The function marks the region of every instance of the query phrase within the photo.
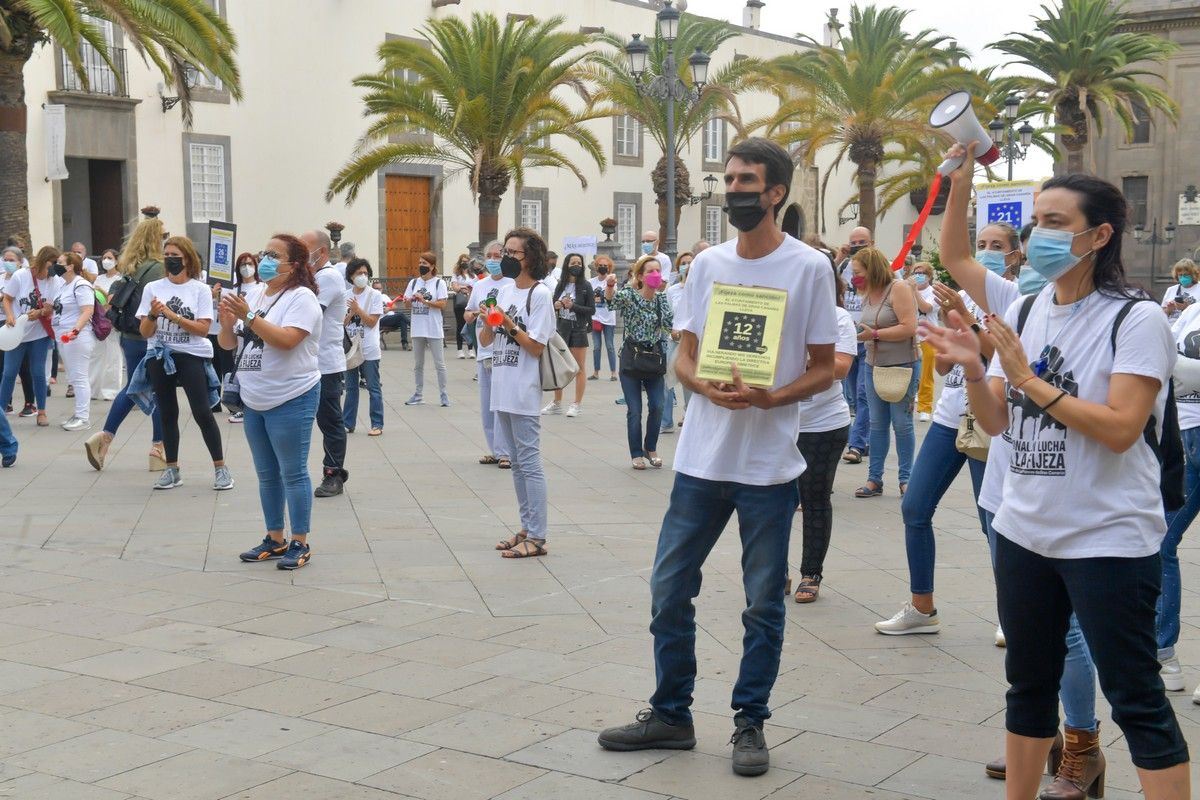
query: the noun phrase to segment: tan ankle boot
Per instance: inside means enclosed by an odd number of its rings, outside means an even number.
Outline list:
[[[1053,740],[1047,760],[1047,775],[1056,776],[1063,759],[1064,741],[1062,733],[1058,732]],[[1003,755],[985,765],[985,772],[991,779],[1006,780],[1006,756]]]
[[[1093,732],[1066,727],[1063,759],[1054,781],[1039,794],[1039,800],[1084,800],[1088,798],[1103,798],[1106,763],[1099,745],[1099,727]]]

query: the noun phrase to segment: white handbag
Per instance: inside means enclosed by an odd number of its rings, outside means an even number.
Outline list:
[[[540,380],[543,391],[551,391],[563,389],[573,381],[579,372],[579,367],[562,336],[555,331],[545,345],[539,361]],[[526,308],[527,318],[531,311],[531,302],[533,286],[527,295]]]

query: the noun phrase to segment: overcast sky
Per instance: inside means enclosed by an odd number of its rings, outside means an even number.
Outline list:
[[[929,27],[955,39],[972,54],[972,65],[983,67],[1004,63],[1003,54],[986,49],[986,45],[1014,31],[1031,31],[1033,14],[1039,13],[1044,0],[1005,0],[1003,7],[1007,13],[1002,22],[999,14],[968,3],[959,6],[943,0],[908,0],[892,3],[912,10],[905,25],[911,33]],[[838,7],[839,19],[845,22],[849,17],[850,3],[833,1],[765,0],[766,4],[761,10],[762,29],[785,35],[806,34],[821,42],[828,8]],[[745,0],[688,0],[688,11],[741,24]],[[1038,178],[1051,174],[1051,159],[1035,149],[1025,161],[1014,164],[1014,178]],[[962,8],[963,14],[947,14],[948,8]]]

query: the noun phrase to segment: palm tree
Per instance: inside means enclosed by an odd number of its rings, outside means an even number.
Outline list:
[[[380,45],[381,71],[356,78],[353,85],[367,90],[364,114],[373,120],[351,158],[330,183],[327,200],[342,192],[352,202],[365,182],[373,181],[378,171],[390,163],[431,162],[449,165],[456,172],[467,172],[479,209],[479,244],[496,238],[500,202],[512,182],[522,185],[527,167],[556,167],[571,171],[586,190],[587,180],[581,168],[551,142],[565,139],[577,145],[603,170],[607,162],[598,138],[582,123],[609,113],[592,103],[582,74],[589,56],[579,51],[592,41],[589,35],[560,30],[562,16],[540,21],[509,16],[503,27],[492,14],[474,13],[469,25],[456,18],[430,19],[422,29],[425,42],[394,40]],[[561,89],[573,89],[584,101],[584,110],[573,110],[562,96]],[[432,133],[435,140],[413,140],[412,133]]]
[[[234,99],[242,99],[241,81],[235,57],[237,42],[232,30],[206,0],[4,0],[0,5],[0,179],[7,190],[0,194],[0,230],[7,236],[20,236],[28,243],[28,218],[25,84],[22,70],[39,45],[50,43],[59,47],[84,88],[90,86],[85,61],[92,52],[111,68],[119,81],[124,77],[115,67],[110,47],[94,20],[106,20],[121,28],[135,51],[155,66],[183,101],[184,120],[191,125],[190,92],[186,75],[189,69],[201,69],[222,81]]]
[[[1122,4],[1104,0],[1062,0],[1059,8],[1041,7],[1045,17],[1036,20],[1037,34],[1015,33],[991,46],[1015,58],[1012,62],[1042,73],[1018,80],[1024,90],[1042,94],[1054,110],[1056,121],[1068,130],[1058,138],[1067,155],[1067,171],[1078,172],[1084,170],[1083,151],[1089,142],[1091,124],[1102,133],[1103,110],[1115,115],[1130,136],[1135,124],[1133,108],[1136,104],[1147,111],[1163,111],[1172,121],[1178,118],[1178,107],[1164,90],[1143,81],[1147,78],[1163,79],[1153,67],[1162,63],[1177,49],[1174,44],[1152,33],[1119,30],[1126,19]]]
[[[928,127],[928,115],[933,106],[949,92],[964,89],[980,95],[979,75],[956,64],[966,53],[930,29],[911,35],[902,30],[908,10],[852,6],[847,34],[833,16],[829,17],[836,37],[832,47],[813,43],[809,49],[768,61],[763,77],[774,86],[781,104],[774,117],[760,122],[771,137],[785,146],[799,144],[801,155],[810,165],[821,147],[832,146],[837,153],[822,182],[822,197],[830,175],[847,157],[856,167],[860,224],[874,231],[877,214],[876,184],[879,168],[894,153],[899,160],[920,161],[931,149],[940,146]]]
[[[666,238],[667,204],[666,190],[667,150],[666,102],[639,93],[626,65],[625,42],[613,34],[602,34],[598,40],[612,48],[596,54],[594,67],[587,74],[600,87],[596,99],[611,102],[615,114],[627,114],[636,119],[664,153],[651,172],[652,187],[657,199],[661,242]],[[762,66],[755,58],[740,58],[711,73],[696,102],[675,104],[676,226],[692,192],[689,171],[678,157],[683,146],[692,141],[710,119],[719,118],[732,126],[739,135],[744,131],[736,98]],[[678,78],[690,89],[694,88],[688,57],[697,48],[711,56],[726,42],[739,34],[726,22],[682,14],[674,45]],[[644,83],[663,74],[667,51],[667,43],[656,36],[647,40],[650,46]]]

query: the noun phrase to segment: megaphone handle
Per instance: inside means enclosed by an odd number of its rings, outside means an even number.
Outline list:
[[[937,174],[948,177],[952,172],[960,167],[964,161],[964,157],[954,157],[946,159],[938,168]]]
[[[904,262],[917,238],[920,234],[931,212],[933,206],[940,191],[943,176],[940,171],[934,176],[928,191],[928,195],[925,203],[903,244],[902,248],[891,264],[891,270],[895,272],[904,267]]]

